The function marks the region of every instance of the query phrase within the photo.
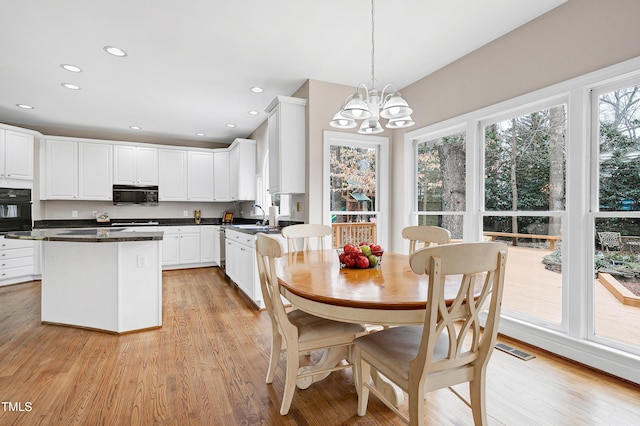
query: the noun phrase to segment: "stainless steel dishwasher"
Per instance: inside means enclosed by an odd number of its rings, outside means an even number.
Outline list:
[[[219,227],[219,244],[220,260],[219,264],[221,269],[224,271],[226,267],[225,254],[225,226],[223,225]]]

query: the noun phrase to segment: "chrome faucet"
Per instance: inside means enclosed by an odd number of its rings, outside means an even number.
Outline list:
[[[267,223],[266,214],[264,210],[261,206],[257,204],[253,204],[252,207],[260,209],[262,212],[263,217],[261,222],[258,223],[261,223],[263,225],[267,225]]]

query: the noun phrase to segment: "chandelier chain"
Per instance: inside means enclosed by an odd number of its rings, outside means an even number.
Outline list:
[[[384,132],[380,122],[380,118],[387,119],[386,128],[391,129],[399,129],[409,127],[415,124],[410,115],[413,111],[392,84],[388,84],[380,91],[376,88],[375,67],[375,0],[371,0],[371,80],[369,88],[363,82],[357,86],[355,93],[348,97],[342,106],[329,123],[333,127],[344,129],[349,129],[357,126],[356,120],[364,120],[357,133],[364,134],[374,134]]]
[[[371,46],[372,46],[371,51],[371,88],[375,88],[375,82],[376,84],[375,77],[375,22],[374,17],[375,13],[374,6],[374,0],[371,0]]]

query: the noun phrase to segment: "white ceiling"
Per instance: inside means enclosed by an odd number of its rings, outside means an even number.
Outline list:
[[[51,127],[130,135],[230,143],[237,137],[246,137],[266,119],[264,109],[276,95],[292,95],[308,78],[353,86],[371,79],[371,14],[369,0],[101,0],[0,0],[0,122],[27,127]],[[375,39],[376,77],[379,87],[391,82],[400,89],[561,4],[567,0],[378,0],[375,5]],[[121,59],[104,53],[103,46],[117,46],[129,54]],[[76,75],[61,68],[60,64],[73,64],[84,70]],[[66,90],[61,83],[76,83],[82,90]],[[258,85],[266,90],[261,94],[252,94],[248,88]],[[21,110],[15,104],[30,104],[34,110]],[[249,109],[261,112],[259,116],[248,115]],[[226,128],[226,123],[236,123],[236,129]],[[140,126],[142,130],[131,130],[128,126]]]

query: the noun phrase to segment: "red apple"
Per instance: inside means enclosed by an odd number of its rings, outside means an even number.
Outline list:
[[[344,244],[343,250],[348,253],[361,251],[360,250],[360,249],[352,244],[346,244],[345,246]]]
[[[363,269],[368,268],[370,263],[368,258],[365,256],[359,256],[357,259],[356,264],[358,268]]]
[[[349,255],[346,255],[344,259],[344,265],[348,268],[352,268],[354,267],[356,263],[355,258]]]

